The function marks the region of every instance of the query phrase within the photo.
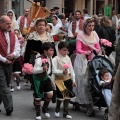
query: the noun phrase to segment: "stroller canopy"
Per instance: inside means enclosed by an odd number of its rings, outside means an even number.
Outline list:
[[[88,66],[90,71],[94,73],[95,73],[96,70],[105,69],[107,69],[112,75],[113,73],[113,66],[109,60],[103,56],[95,56],[90,62]]]

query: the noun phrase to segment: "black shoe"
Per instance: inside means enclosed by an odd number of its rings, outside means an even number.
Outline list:
[[[10,116],[12,114],[13,110],[13,108],[11,107],[6,110],[6,115]]]

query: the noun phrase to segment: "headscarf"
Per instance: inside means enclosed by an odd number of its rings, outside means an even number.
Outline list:
[[[13,20],[11,21],[16,20],[15,13],[11,10],[10,10],[6,13],[9,14],[7,13],[12,12],[13,16],[12,19]]]
[[[19,26],[16,20],[15,13],[11,10],[10,9],[7,13],[8,15],[9,11],[11,14],[11,11],[13,15],[12,19],[11,30],[19,29]]]
[[[59,24],[62,28],[62,22],[58,16],[56,15],[52,16],[55,17],[57,17],[57,24]]]

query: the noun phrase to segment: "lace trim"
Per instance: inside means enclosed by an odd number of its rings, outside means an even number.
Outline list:
[[[49,42],[53,42],[53,40],[52,36],[48,33],[46,33],[46,39],[41,38],[37,32],[35,30],[32,34],[31,32],[30,35],[28,37],[29,40],[32,40],[33,39],[37,41],[40,40],[44,42],[49,41]]]
[[[81,30],[78,34],[77,39],[78,40],[82,41],[85,45],[90,45],[95,44],[99,42],[99,38],[95,31],[93,31],[93,41],[88,41],[88,38],[90,37],[86,37],[87,35],[82,31]]]

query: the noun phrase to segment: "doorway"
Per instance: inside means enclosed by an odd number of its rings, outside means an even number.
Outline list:
[[[96,13],[97,15],[102,14],[103,16],[104,12],[104,8],[105,2],[104,0],[102,1],[96,1],[96,6],[97,10],[96,8]]]
[[[64,11],[67,18],[71,12],[74,12],[75,0],[64,0]]]

